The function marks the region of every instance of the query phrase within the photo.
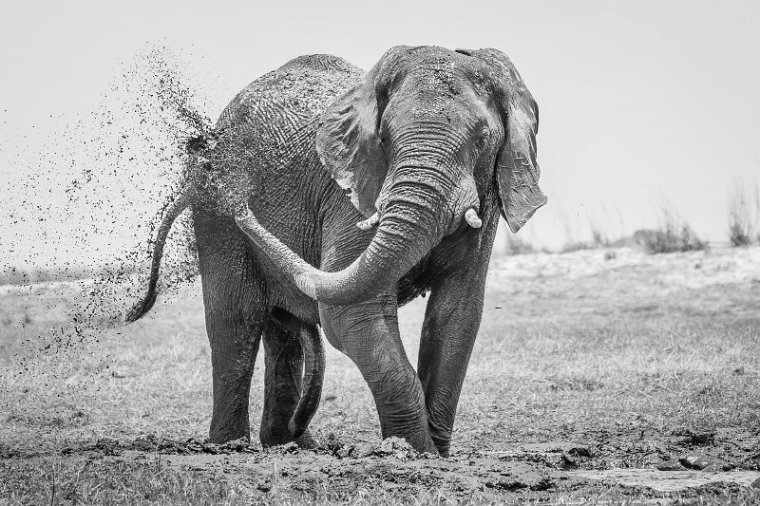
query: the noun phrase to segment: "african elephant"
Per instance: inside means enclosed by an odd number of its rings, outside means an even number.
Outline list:
[[[216,124],[214,143],[199,151],[189,184],[175,200],[159,228],[148,293],[127,318],[134,321],[154,304],[162,244],[173,219],[187,206],[192,207],[208,332],[212,350],[214,401],[210,439],[219,442],[249,435],[248,401],[251,373],[262,333],[265,351],[265,402],[259,439],[266,445],[291,441],[302,435],[317,406],[324,367],[318,324],[329,342],[356,363],[374,396],[383,435],[405,438],[416,450],[447,455],[459,396],[480,322],[488,263],[500,212],[514,233],[547,201],[538,184],[540,170],[536,161],[537,105],[510,60],[496,49],[470,50],[400,46],[390,49],[367,74],[339,58],[326,55],[302,56],[251,83],[227,107]],[[398,332],[397,307],[429,292],[416,372],[408,360]]]

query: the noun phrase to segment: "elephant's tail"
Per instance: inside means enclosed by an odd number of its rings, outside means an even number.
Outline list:
[[[314,327],[307,329],[302,326],[299,330],[298,337],[304,356],[304,375],[302,383],[302,394],[291,418],[288,427],[290,433],[296,439],[302,436],[307,428],[320,403],[325,367],[325,352],[319,331]]]
[[[159,274],[160,264],[167,236],[175,219],[190,205],[190,192],[187,187],[180,190],[178,194],[171,195],[164,206],[164,213],[160,224],[158,228],[153,250],[149,284],[147,292],[140,302],[135,305],[127,314],[125,318],[126,322],[133,322],[139,319],[151,309],[155,303],[157,283]]]

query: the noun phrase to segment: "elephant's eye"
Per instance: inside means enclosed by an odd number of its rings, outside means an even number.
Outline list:
[[[483,126],[478,132],[475,139],[475,143],[478,148],[482,148],[487,145],[491,137],[491,129],[487,126]]]

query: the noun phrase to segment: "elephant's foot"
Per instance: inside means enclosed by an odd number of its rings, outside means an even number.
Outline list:
[[[209,442],[216,444],[223,444],[233,440],[244,439],[250,442],[250,427],[247,420],[244,422],[240,422],[232,424],[228,424],[216,426],[213,422],[209,433]]]
[[[287,426],[287,419],[280,421],[285,423],[273,424],[262,424],[259,435],[260,442],[264,448],[285,444],[294,441],[294,439]]]
[[[209,441],[216,444],[222,444],[232,440],[243,439],[250,440],[250,428],[248,394],[250,386],[250,377],[247,372],[237,375],[233,381],[228,378],[224,378],[215,371],[214,380],[214,402],[213,413],[209,433]]]
[[[429,434],[425,433],[426,434],[406,435],[397,435],[395,436],[405,439],[418,453],[425,453],[433,455],[439,455],[439,450],[434,443]]]
[[[450,445],[452,434],[452,430],[453,420],[448,420],[440,421],[441,417],[435,418],[436,412],[428,413],[429,425],[429,430],[432,440],[436,447],[439,454],[444,457],[448,457],[450,452]]]
[[[313,449],[318,447],[318,444],[316,440],[307,429],[300,437],[295,440],[296,444],[301,448],[306,449]]]
[[[388,417],[387,414],[381,415],[382,436],[384,440],[390,437],[394,437],[403,439],[415,450],[420,453],[426,453],[434,455],[439,455],[439,451],[432,437],[428,427],[428,421],[426,416],[418,416],[410,411],[407,415]],[[403,420],[407,423],[403,425],[392,425],[391,420]]]
[[[294,438],[288,430],[286,425],[278,429],[274,427],[262,427],[259,436],[260,441],[263,447],[271,447],[294,442],[301,448],[310,449],[317,447],[317,442],[307,429],[300,437]]]
[[[433,441],[437,449],[438,454],[442,457],[449,457],[450,453],[450,438],[445,439],[435,438],[434,436]]]

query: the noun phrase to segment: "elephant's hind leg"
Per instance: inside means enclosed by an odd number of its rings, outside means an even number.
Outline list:
[[[310,334],[304,339],[320,339],[316,326],[307,324],[282,310],[275,309],[269,324],[265,328],[263,337],[265,353],[265,396],[259,437],[263,446],[272,446],[289,442],[294,440],[294,436],[289,425],[296,411],[303,392],[304,372],[304,357],[302,348],[299,342],[301,332]],[[315,392],[309,392],[317,396],[316,402],[307,403],[308,413],[298,413],[307,425],[318,405],[318,398],[321,391],[321,387]],[[306,447],[313,446],[313,441],[307,430],[296,439],[299,444]]]
[[[196,212],[194,218],[206,318],[206,326],[212,352],[213,384],[213,412],[210,430],[210,440],[215,443],[250,437],[249,398],[251,379],[262,331],[268,319],[264,284],[258,273],[245,240],[232,221]]]

